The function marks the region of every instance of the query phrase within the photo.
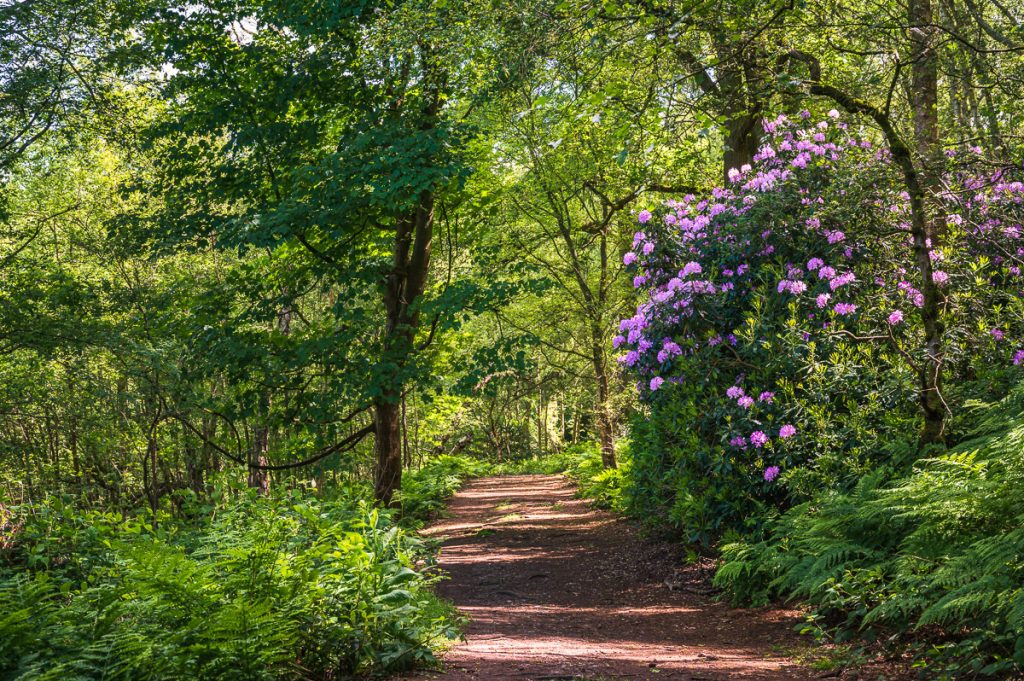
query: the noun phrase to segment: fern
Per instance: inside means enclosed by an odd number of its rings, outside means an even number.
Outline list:
[[[910,475],[884,485],[881,474],[870,475],[848,494],[825,493],[814,501],[795,507],[774,522],[767,537],[759,542],[737,542],[724,546],[716,583],[729,589],[734,600],[761,602],[769,598],[798,598],[816,607],[818,616],[837,624],[836,634],[900,636],[926,631],[938,644],[927,648],[925,655],[942,657],[941,667],[951,673],[1020,674],[1024,669],[1024,389],[1017,389],[1001,403],[972,406],[977,423],[970,440],[945,455],[919,461]]]
[[[228,505],[205,523],[156,531],[134,521],[102,520],[118,524],[100,529],[104,540],[87,546],[90,553],[71,566],[75,581],[54,570],[0,572],[0,678],[22,681],[42,679],[99,679],[117,681],[210,679],[217,681],[277,680],[308,676],[328,678],[357,673],[376,673],[431,661],[434,648],[458,634],[450,608],[436,600],[429,588],[432,581],[414,568],[428,555],[423,544],[394,523],[396,519],[349,495],[327,502],[294,493],[282,499],[243,497]],[[70,512],[60,517],[78,525],[80,520]],[[64,548],[64,540],[37,545]]]

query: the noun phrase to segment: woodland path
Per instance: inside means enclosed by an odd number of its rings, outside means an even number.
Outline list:
[[[465,640],[443,656],[444,672],[420,673],[414,679],[509,681],[644,679],[818,679],[822,672],[798,666],[782,652],[807,645],[792,628],[800,620],[797,612],[774,609],[734,609],[707,596],[710,565],[683,567],[676,548],[646,540],[627,522],[574,497],[574,487],[561,476],[524,475],[482,478],[470,482],[453,498],[447,515],[423,531],[426,535],[444,539],[439,559],[441,569],[450,577],[438,586],[440,595],[452,601],[469,619]]]

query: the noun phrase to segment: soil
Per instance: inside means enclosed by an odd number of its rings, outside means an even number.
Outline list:
[[[444,539],[438,562],[449,578],[438,586],[439,595],[452,601],[469,620],[465,640],[444,654],[442,672],[419,672],[413,679],[516,681],[643,679],[812,679],[824,676],[821,671],[798,665],[790,656],[810,644],[793,629],[802,620],[799,612],[782,609],[736,609],[714,599],[709,580],[713,568],[708,562],[685,565],[676,546],[647,540],[632,524],[575,498],[573,486],[561,476],[527,475],[483,478],[470,482],[453,498],[447,515],[423,531],[428,536]]]

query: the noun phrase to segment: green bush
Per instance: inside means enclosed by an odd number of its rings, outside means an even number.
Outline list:
[[[453,612],[430,592],[432,580],[415,567],[431,557],[421,542],[397,526],[389,513],[379,511],[355,494],[324,502],[298,489],[269,499],[243,493],[192,524],[171,525],[168,520],[155,528],[147,521],[76,512],[58,501],[43,509],[12,510],[24,521],[0,571],[0,677],[12,679],[208,679],[225,680],[333,678],[343,674],[381,672],[433,661],[433,650],[458,634]]]
[[[532,457],[499,462],[491,465],[489,471],[493,475],[508,475],[539,474],[548,475],[564,473],[569,469],[574,457],[573,446],[539,457]]]
[[[973,438],[945,455],[919,461],[911,474],[886,484],[882,472],[867,476],[849,493],[828,492],[787,512],[772,523],[764,541],[738,541],[723,547],[723,563],[715,579],[738,601],[759,603],[775,597],[802,599],[816,608],[814,620],[839,637],[900,638],[910,641],[913,634],[927,634],[928,646],[918,651],[923,665],[928,665],[938,674],[1018,674],[1024,671],[1024,390],[1018,389],[998,405],[975,405],[980,421]]]
[[[579,496],[593,500],[596,506],[619,512],[625,512],[624,496],[625,486],[631,466],[627,443],[622,443],[617,454],[618,467],[613,469],[604,468],[598,442],[585,442],[566,448],[565,454],[569,461],[565,474],[579,486]]]

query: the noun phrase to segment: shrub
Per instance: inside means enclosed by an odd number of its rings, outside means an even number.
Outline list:
[[[559,451],[540,458],[532,458],[494,464],[490,467],[489,473],[499,475],[534,474],[564,474],[578,486],[578,496],[592,500],[596,506],[618,512],[626,512],[625,501],[631,463],[628,441],[623,440],[618,443],[617,453],[618,467],[614,469],[604,469],[599,442],[589,441],[571,444]]]
[[[816,123],[777,118],[765,124],[766,136],[753,166],[735,170],[729,183],[702,198],[690,196],[638,214],[639,228],[623,262],[634,272],[640,302],[613,342],[626,353],[619,358],[636,381],[644,407],[633,428],[635,492],[630,503],[635,512],[666,520],[689,540],[709,544],[728,531],[755,532],[764,518],[810,498],[821,489],[850,490],[864,475],[882,466],[903,472],[920,454],[916,441],[922,422],[920,404],[929,404],[930,425],[975,390],[998,396],[979,376],[1024,360],[1020,286],[1024,184],[981,164],[972,154],[952,153],[943,179],[948,187],[933,210],[947,217],[941,244],[926,243],[912,227],[919,216],[889,151],[854,133],[836,112]],[[926,350],[930,330],[945,327],[938,350]],[[951,389],[923,389],[941,370]]]
[[[155,528],[148,521],[74,512],[65,504],[23,515],[25,524],[0,573],[0,676],[12,679],[294,679],[407,668],[433,659],[433,649],[457,635],[455,616],[430,591],[431,580],[415,567],[431,556],[420,541],[399,528],[390,514],[373,509],[364,499],[348,496],[326,502],[298,489],[269,499],[243,493],[197,523],[173,526],[168,522]]]
[[[596,506],[618,512],[625,512],[624,497],[631,464],[628,441],[619,441],[616,455],[619,467],[612,469],[604,468],[599,443],[591,441],[571,445],[566,448],[563,455],[567,463],[565,474],[578,485],[578,496],[592,500]]]
[[[762,603],[773,597],[799,598],[816,608],[815,618],[841,637],[860,635],[875,638],[927,633],[933,642],[917,652],[937,674],[1018,674],[1024,671],[1024,389],[1019,388],[997,405],[975,405],[972,411],[980,421],[972,438],[947,454],[919,461],[910,475],[885,483],[882,473],[868,475],[849,493],[827,492],[792,509],[770,524],[767,536],[763,541],[739,541],[724,546],[716,583],[728,589],[735,601]]]

